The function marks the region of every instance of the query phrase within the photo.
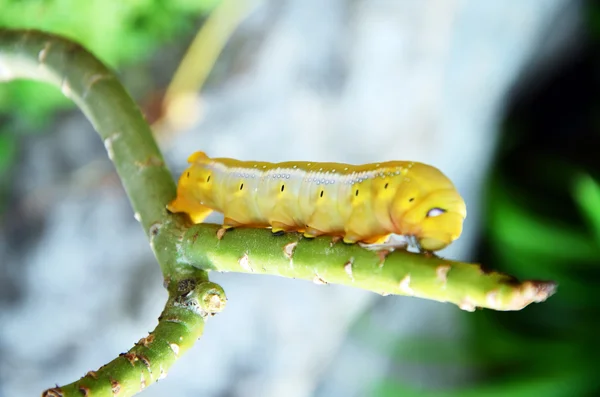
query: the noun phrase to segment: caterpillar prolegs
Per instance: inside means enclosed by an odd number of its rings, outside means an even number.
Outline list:
[[[443,249],[461,235],[466,212],[465,202],[450,180],[436,168],[419,162],[391,161],[374,164],[354,165],[339,163],[307,162],[290,162],[274,163],[238,160],[226,158],[209,158],[204,152],[196,152],[187,159],[190,164],[178,181],[177,198],[166,206],[170,211],[187,213],[194,223],[200,223],[213,211],[224,213],[224,228],[241,227],[270,227],[274,233],[300,231],[308,238],[323,235],[340,236],[347,243],[382,244],[391,234],[402,235],[415,242],[420,249],[430,251]]]

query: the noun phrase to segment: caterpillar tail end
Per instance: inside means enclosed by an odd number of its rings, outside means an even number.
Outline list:
[[[166,206],[167,210],[173,213],[186,213],[194,224],[202,223],[210,214],[213,210],[209,208],[198,203],[181,196],[178,196]]]

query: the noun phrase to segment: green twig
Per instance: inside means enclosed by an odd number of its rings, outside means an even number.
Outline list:
[[[216,284],[207,281],[205,272],[199,270],[197,276],[169,282],[169,299],[165,308],[159,319],[159,324],[149,335],[138,341],[134,347],[98,370],[89,372],[81,379],[68,385],[51,389],[44,392],[43,397],[76,396],[112,397],[117,396],[130,396],[144,390],[148,385],[166,377],[168,370],[178,357],[187,351],[201,335],[204,327],[204,318],[220,311],[224,308],[226,300],[223,290]]]
[[[324,237],[308,240],[295,232],[280,236],[273,236],[269,230],[249,229],[237,229],[226,232],[221,239],[217,239],[218,225],[196,225],[187,231],[181,247],[182,253],[187,260],[206,270],[276,275],[307,280],[320,284],[340,284],[372,291],[384,295],[406,295],[456,304],[462,309],[471,311],[478,307],[500,310],[519,310],[531,303],[543,301],[553,294],[556,286],[554,282],[534,281],[518,282],[515,278],[501,273],[484,271],[480,265],[447,260],[400,250],[390,253],[369,251],[356,245],[349,246],[341,242],[334,243],[331,238]]]

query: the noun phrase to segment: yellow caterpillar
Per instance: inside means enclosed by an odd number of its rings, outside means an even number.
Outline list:
[[[273,233],[300,231],[308,238],[323,235],[340,236],[347,243],[382,244],[393,234],[405,236],[422,250],[435,251],[445,247],[461,235],[466,212],[465,203],[450,180],[436,168],[419,162],[393,161],[376,164],[356,165],[337,163],[297,162],[270,163],[220,158],[210,158],[202,152],[196,152],[187,159],[191,165],[180,176],[176,199],[166,206],[170,211],[187,213],[194,223],[201,223],[213,210],[224,214],[224,228],[241,227],[271,227]]]

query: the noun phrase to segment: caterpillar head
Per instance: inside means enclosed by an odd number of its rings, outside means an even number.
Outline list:
[[[415,163],[411,169],[405,176],[392,202],[391,215],[392,221],[396,228],[395,233],[407,236],[414,236],[422,249],[429,251],[442,250],[461,235],[464,221],[466,217],[466,204],[450,180],[436,168],[423,164]]]
[[[188,162],[193,163],[182,174],[178,182],[176,198],[167,205],[167,209],[173,213],[183,212],[188,214],[191,219],[194,223],[201,223],[211,211],[206,202],[207,192],[210,188],[210,171],[200,165],[195,163],[196,160],[201,161],[206,157],[197,159],[198,154],[193,154]]]

